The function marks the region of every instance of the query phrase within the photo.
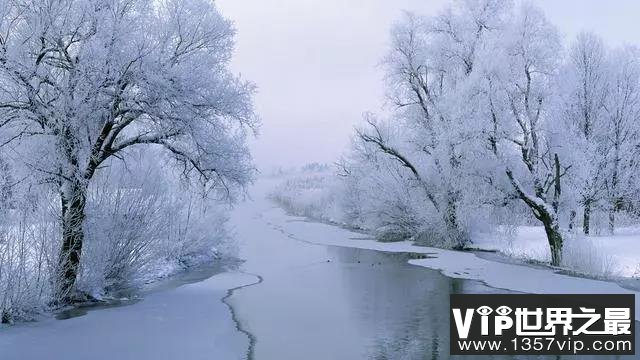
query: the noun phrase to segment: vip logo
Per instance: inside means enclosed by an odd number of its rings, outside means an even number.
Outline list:
[[[631,325],[630,308],[604,308],[604,315],[597,313],[596,309],[580,307],[578,312],[573,313],[572,308],[549,308],[545,309],[539,308],[532,309],[524,308],[516,308],[515,315],[516,334],[520,336],[556,336],[556,329],[560,326],[563,335],[597,334],[604,335],[629,335]],[[505,330],[511,329],[514,325],[514,317],[508,316],[514,312],[510,307],[502,305],[495,310],[484,304],[476,309],[466,309],[463,317],[461,309],[457,308],[451,309],[458,334],[461,339],[467,339],[470,331],[472,322],[476,313],[480,316],[480,335],[487,336],[491,334],[501,336]],[[583,325],[574,330],[573,325],[573,319],[586,319]],[[603,318],[604,330],[594,330],[590,328]],[[490,321],[494,331],[490,333]]]
[[[463,318],[461,309],[452,309],[455,324],[460,338],[467,340],[475,312],[480,315],[481,329],[481,335],[485,336],[489,335],[489,327],[490,315],[495,311],[490,307],[485,305],[478,308],[474,311],[473,309],[466,309],[464,317]],[[502,335],[504,330],[509,329],[513,326],[513,319],[509,316],[512,312],[511,308],[503,305],[497,308],[495,312],[497,315],[493,316],[494,326],[494,335]]]
[[[533,350],[540,354],[602,354],[602,349],[611,350],[610,354],[633,354],[634,340],[635,301],[633,295],[545,295],[511,294],[461,295],[453,294],[451,298],[451,344],[452,354],[531,354]]]

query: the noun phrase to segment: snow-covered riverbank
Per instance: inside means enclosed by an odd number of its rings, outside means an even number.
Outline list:
[[[0,330],[0,360],[77,359],[112,360],[167,359],[244,359],[248,341],[244,335],[237,331],[228,308],[221,301],[229,289],[256,282],[255,277],[239,273],[221,273],[204,281],[152,294],[132,305],[92,311],[83,316],[61,321],[52,319],[40,322],[19,325]]]
[[[322,167],[310,168],[277,175],[270,179],[272,186],[269,196],[289,213],[349,228],[362,228],[382,239],[395,241],[409,238],[423,245],[448,248],[453,245],[443,240],[439,225],[430,225],[426,219],[414,218],[405,214],[390,215],[402,209],[383,211],[363,208],[360,203],[350,203],[345,199],[345,184],[332,172]],[[592,228],[590,236],[582,234],[582,228],[563,229],[563,257],[562,266],[565,270],[593,278],[634,282],[639,278],[640,268],[640,225],[631,223],[624,226],[619,225],[611,235],[603,226]],[[530,225],[526,225],[526,213],[507,213],[501,221],[489,224],[487,219],[468,224],[469,241],[464,247],[485,251],[497,252],[511,262],[530,263],[550,263],[551,255],[547,237],[543,225],[530,220]],[[382,197],[379,204],[393,204],[395,199]]]
[[[287,215],[283,209],[275,208],[265,214],[266,220],[275,228],[297,239],[317,244],[333,245],[390,252],[407,252],[425,254],[428,258],[409,260],[413,264],[439,270],[445,275],[450,277],[477,280],[482,281],[492,287],[521,292],[534,293],[630,293],[638,295],[637,291],[628,290],[613,282],[574,277],[557,272],[552,269],[532,267],[527,265],[513,264],[482,258],[470,252],[453,251],[429,247],[417,246],[408,241],[387,243],[379,242],[365,235],[327,224],[311,222],[304,218]],[[640,297],[636,296],[636,306],[640,304]],[[636,320],[640,320],[640,314],[636,314]]]

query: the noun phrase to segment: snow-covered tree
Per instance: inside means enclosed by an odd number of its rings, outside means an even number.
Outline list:
[[[607,195],[607,206],[610,232],[614,233],[616,213],[622,210],[637,207],[639,183],[637,176],[640,166],[638,159],[640,155],[640,52],[637,48],[627,47],[611,53],[611,70],[609,90],[605,105],[607,124],[606,134],[608,171],[605,180]]]
[[[564,113],[567,123],[563,124],[570,135],[566,139],[567,143],[572,145],[571,150],[574,158],[574,167],[570,174],[573,185],[577,187],[578,196],[577,203],[583,207],[582,221],[584,234],[590,234],[592,209],[604,198],[604,184],[606,169],[606,155],[607,151],[606,138],[606,101],[608,94],[608,66],[607,51],[602,40],[590,33],[580,33],[571,45],[568,59],[562,70],[559,81],[561,101],[557,103],[559,113]],[[571,212],[571,222],[569,226],[574,227],[575,208]]]
[[[8,147],[43,181],[49,182],[59,191],[62,238],[57,266],[56,295],[61,302],[71,301],[80,262],[84,236],[83,227],[88,186],[98,171],[112,158],[125,160],[131,149],[140,146],[157,146],[172,155],[172,161],[166,165],[182,172],[185,177],[200,181],[209,194],[231,199],[251,180],[253,172],[244,137],[257,125],[251,103],[252,85],[231,74],[227,66],[232,52],[234,31],[229,21],[222,17],[210,0],[13,0],[0,3],[0,119],[3,146]]]
[[[616,50],[609,50],[601,40],[592,34],[582,33],[575,39],[558,79],[561,101],[557,104],[559,113],[564,115],[563,131],[572,136],[565,136],[565,145],[572,149],[571,153],[573,166],[570,176],[571,185],[576,187],[577,203],[583,207],[583,232],[588,235],[591,231],[591,216],[594,210],[608,215],[610,233],[614,231],[616,213],[621,211],[632,212],[637,205],[638,183],[633,175],[637,172],[638,138],[640,132],[638,124],[638,85],[640,78],[637,59],[639,53],[634,48],[628,47]]]
[[[434,17],[424,18],[409,14],[393,29],[391,51],[385,60],[390,100],[395,106],[394,123],[406,129],[399,145],[389,144],[375,121],[368,120],[367,128],[357,132],[360,139],[376,146],[380,152],[400,163],[407,173],[411,175],[428,200],[425,206],[436,211],[447,230],[446,234],[456,246],[463,246],[468,240],[465,227],[460,220],[460,205],[463,200],[465,183],[460,181],[462,173],[466,171],[468,163],[474,161],[472,154],[477,144],[477,130],[469,120],[467,111],[460,96],[473,73],[478,52],[482,47],[487,34],[501,27],[505,11],[510,7],[510,3],[505,1],[487,0],[483,1],[460,1]]]
[[[531,210],[533,214],[544,226],[550,248],[552,265],[560,265],[562,248],[562,236],[559,221],[559,208],[562,189],[562,179],[570,165],[561,162],[559,145],[550,130],[558,115],[552,112],[551,102],[556,94],[552,86],[560,64],[562,48],[559,37],[555,29],[546,19],[541,11],[529,5],[523,5],[517,10],[503,33],[493,39],[493,44],[484,58],[486,63],[487,90],[491,115],[488,121],[496,123],[497,130],[495,154],[504,168],[504,172],[516,195]]]
[[[552,265],[561,264],[563,243],[561,220],[566,209],[573,227],[577,205],[583,208],[583,230],[588,233],[592,207],[605,198],[617,198],[613,209],[622,207],[623,199],[632,196],[610,195],[620,190],[620,175],[612,176],[613,169],[629,169],[633,160],[622,165],[621,157],[615,157],[615,131],[610,130],[616,123],[609,114],[616,107],[631,113],[628,106],[610,103],[611,68],[606,50],[597,38],[586,34],[580,35],[566,55],[559,35],[540,10],[527,4],[516,7],[509,1],[460,1],[436,16],[424,18],[408,15],[392,30],[392,49],[385,61],[388,71],[387,81],[391,101],[396,107],[388,121],[380,121],[368,116],[366,127],[357,131],[358,139],[394,163],[394,171],[402,171],[414,181],[405,183],[424,196],[427,208],[439,215],[448,233],[458,234],[458,246],[465,243],[464,228],[460,223],[461,207],[467,212],[483,212],[490,208],[524,205],[543,226],[548,240]],[[359,156],[360,162],[381,160],[377,156]],[[629,64],[626,79],[633,79]],[[388,166],[377,166],[378,171],[388,171]],[[632,181],[625,180],[625,188],[630,190]]]

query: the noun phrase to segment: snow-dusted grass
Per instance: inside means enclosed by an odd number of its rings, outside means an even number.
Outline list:
[[[617,271],[623,276],[627,276],[640,277],[640,226],[631,226],[616,230],[615,235],[610,235],[594,236],[590,238],[597,244],[600,251],[605,254],[610,254],[614,260]]]
[[[640,228],[636,227],[622,228],[615,235],[603,236],[589,236],[567,233],[564,240],[563,267],[587,275],[606,278],[627,277],[638,277],[640,266]],[[473,246],[480,249],[497,251],[511,257],[526,261],[546,262],[550,259],[549,248],[543,227],[525,226],[520,226],[514,228],[502,227],[493,233],[479,233],[473,235]]]

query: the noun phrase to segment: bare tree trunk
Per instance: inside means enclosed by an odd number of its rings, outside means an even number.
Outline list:
[[[571,210],[570,212],[569,221],[569,225],[568,225],[570,233],[571,232],[573,232],[575,227],[575,221],[577,214],[575,210]]]
[[[562,261],[562,255],[563,241],[559,226],[558,215],[559,202],[561,194],[561,168],[558,153],[554,154],[555,177],[554,182],[555,184],[552,204],[553,214],[546,211],[540,212],[541,220],[544,225],[550,247],[551,257],[551,264],[554,266],[560,266]]]
[[[584,203],[583,216],[583,231],[585,235],[589,235],[590,233],[590,226],[591,206],[591,201],[587,199]]]
[[[62,303],[68,303],[72,301],[75,283],[77,278],[84,237],[83,224],[85,217],[86,193],[86,188],[79,184],[69,184],[71,188],[67,191],[63,191],[61,196],[62,214],[62,245],[59,253],[57,275],[57,279],[55,299]]]
[[[614,234],[615,228],[615,211],[616,213],[615,204],[609,211],[608,217],[609,223],[609,230],[610,234]]]
[[[551,213],[547,206],[542,206],[537,202],[533,200],[523,192],[519,185],[514,179],[510,171],[508,169],[507,174],[519,196],[530,208],[533,212],[534,216],[543,224],[549,245],[551,254],[551,265],[560,267],[562,259],[562,255],[563,241],[559,226],[557,219],[557,213]]]
[[[547,237],[550,248],[551,256],[551,265],[556,266],[560,266],[562,261],[562,257],[563,241],[561,233],[557,221],[553,220],[548,214],[544,214],[541,219],[543,223]]]
[[[457,204],[455,199],[449,196],[446,207],[444,217],[445,225],[447,229],[447,235],[451,238],[456,249],[461,249],[465,246],[466,242],[466,238],[460,229],[458,222],[457,215]]]
[[[543,224],[549,245],[551,256],[551,265],[560,267],[562,260],[563,240],[558,221],[558,211],[561,192],[561,168],[558,154],[554,154],[554,189],[552,202],[549,205],[544,198],[544,192],[543,187],[534,184],[536,197],[527,194],[522,188],[519,182],[515,178],[511,170],[507,169],[506,172],[507,176],[518,195],[532,211],[535,217]]]
[[[616,129],[615,140],[614,146],[615,152],[613,172],[611,182],[612,195],[611,200],[611,207],[609,211],[609,231],[612,235],[615,230],[615,213],[618,209],[618,195],[619,175],[619,171],[621,159],[620,154],[620,139],[620,135],[618,129]]]

